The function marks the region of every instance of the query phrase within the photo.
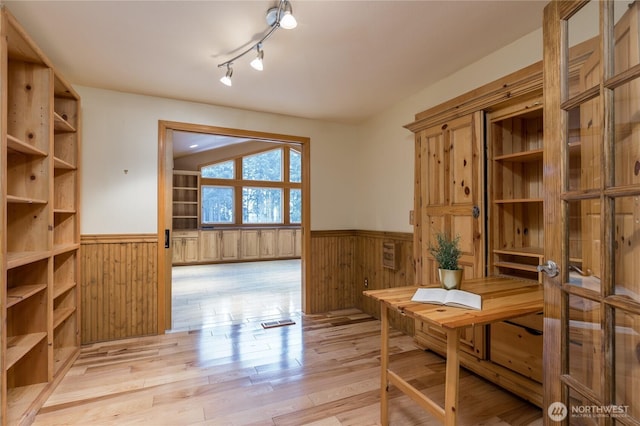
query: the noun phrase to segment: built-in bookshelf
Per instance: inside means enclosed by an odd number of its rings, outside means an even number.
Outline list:
[[[544,236],[543,223],[543,113],[541,100],[533,99],[498,109],[488,114],[489,183],[487,187],[490,201],[490,225],[489,268],[490,274],[515,276],[523,278],[542,280],[536,266],[542,264]]]
[[[0,355],[4,360],[1,371],[2,400],[0,410],[1,425],[29,424],[59,376],[71,365],[79,352],[80,342],[79,271],[79,211],[80,97],[56,70],[6,9],[0,5],[0,20],[7,41],[0,52],[7,65],[7,73],[1,77],[7,90],[1,110],[5,116],[1,125],[3,165],[3,197],[6,207],[3,220],[3,271],[2,290],[3,328]]]
[[[173,230],[194,230],[199,228],[199,187],[200,173],[193,171],[187,171],[173,170]]]

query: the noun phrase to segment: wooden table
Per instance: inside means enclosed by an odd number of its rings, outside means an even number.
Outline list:
[[[388,425],[388,385],[393,384],[412,399],[446,425],[456,425],[458,405],[459,363],[459,347],[460,331],[467,326],[487,324],[539,312],[543,310],[543,290],[541,285],[536,282],[502,277],[488,277],[464,281],[460,289],[482,295],[482,310],[475,310],[412,302],[411,299],[418,287],[414,286],[364,291],[365,295],[379,301],[381,306],[381,421],[383,425]],[[390,308],[407,316],[440,326],[446,331],[447,339],[445,390],[445,408],[441,407],[407,382],[389,369],[389,327],[388,314]]]

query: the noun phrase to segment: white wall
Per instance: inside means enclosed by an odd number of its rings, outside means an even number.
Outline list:
[[[413,121],[415,114],[540,60],[542,56],[542,35],[538,30],[408,98],[359,126],[352,126],[138,95],[129,94],[86,87],[75,87],[82,97],[83,111],[82,199],[81,233],[86,234],[153,233],[157,231],[157,193],[158,119],[311,137],[311,226],[312,230],[349,229],[412,232],[408,217],[413,203],[413,135],[401,126]]]
[[[158,120],[165,120],[276,133],[307,137],[311,138],[311,229],[352,229],[355,225],[355,211],[350,208],[352,194],[357,190],[350,184],[353,174],[353,160],[357,151],[357,127],[207,105],[124,93],[79,86],[73,86],[82,97],[83,119],[81,234],[157,233]]]
[[[409,221],[409,211],[413,209],[414,134],[402,127],[414,121],[415,114],[467,92],[534,63],[542,59],[542,31],[540,29],[529,34],[473,64],[428,87],[369,120],[362,128],[361,149],[358,156],[357,193],[357,228],[361,229],[406,232],[413,232]]]

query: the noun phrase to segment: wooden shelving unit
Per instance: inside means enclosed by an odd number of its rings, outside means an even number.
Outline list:
[[[489,270],[489,275],[507,275],[541,281],[541,277],[536,268],[543,261],[543,171],[542,167],[543,153],[543,127],[541,102],[528,100],[520,104],[510,105],[503,109],[498,108],[488,115],[488,155],[490,214]]]
[[[199,187],[200,173],[196,171],[189,171],[173,170],[173,230],[195,230],[199,228]]]
[[[1,28],[7,43],[0,48],[0,54],[7,64],[7,74],[0,77],[6,94],[0,109],[4,115],[0,129],[3,159],[2,163],[3,198],[6,208],[2,213],[2,247],[3,267],[1,291],[2,335],[0,344],[2,401],[0,407],[0,425],[29,424],[57,380],[71,364],[80,350],[79,262],[79,212],[80,98],[56,71],[49,61],[5,8],[0,6]]]

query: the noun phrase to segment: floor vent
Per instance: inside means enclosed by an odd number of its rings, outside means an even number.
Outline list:
[[[295,322],[290,319],[286,319],[282,320],[279,320],[263,322],[261,324],[264,329],[272,328],[291,325],[295,324]]]

